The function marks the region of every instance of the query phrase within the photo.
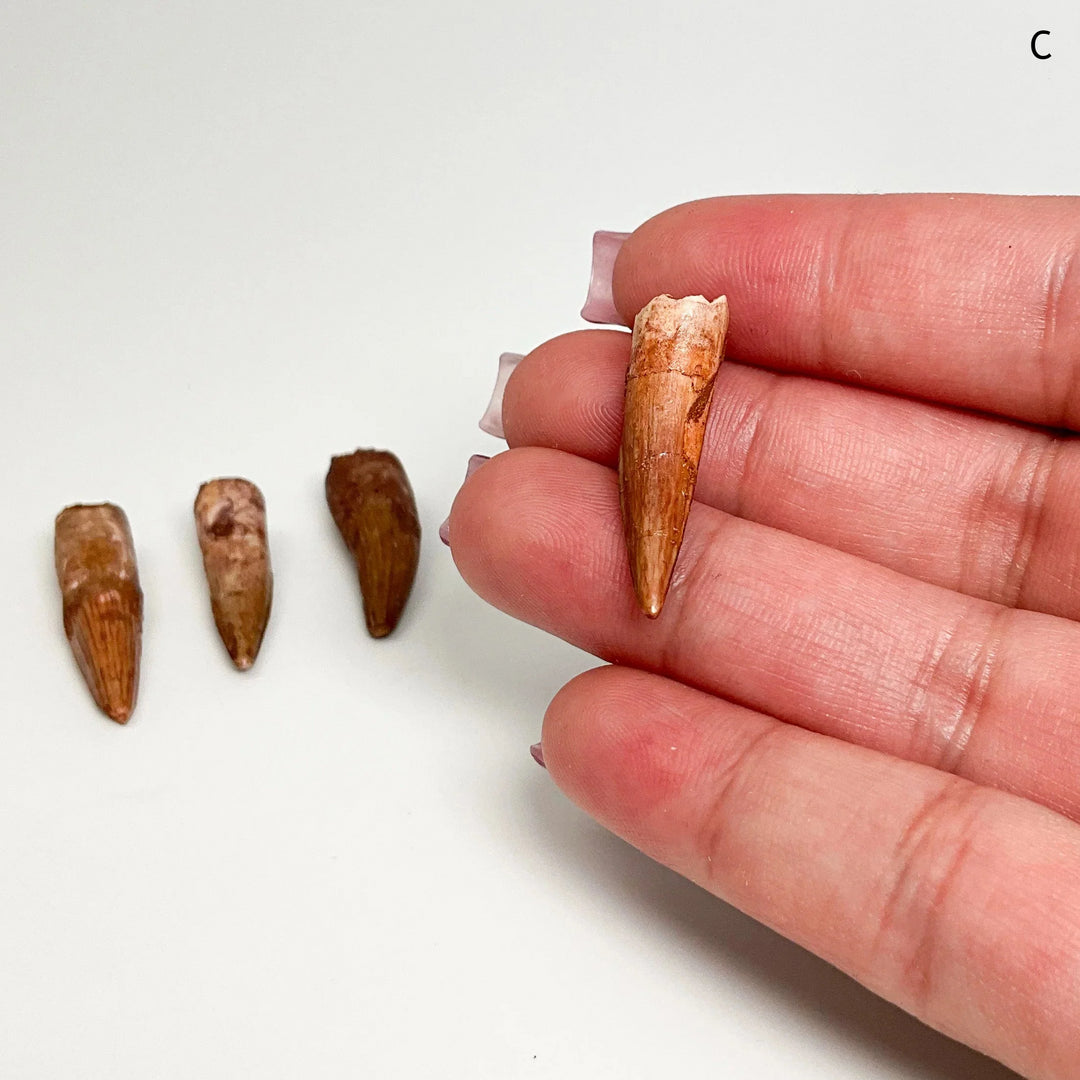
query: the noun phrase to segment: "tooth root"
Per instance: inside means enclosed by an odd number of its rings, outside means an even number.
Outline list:
[[[675,299],[665,295],[652,300],[638,314],[633,331],[630,366],[626,378],[624,423],[619,460],[620,501],[633,584],[640,609],[649,617],[656,618],[663,607],[689,515],[715,376],[722,360],[728,321],[728,308],[725,296],[710,303],[700,296]]]
[[[63,603],[64,628],[79,668],[98,707],[117,723],[126,723],[135,708],[141,651],[142,600],[130,527],[123,511],[113,504],[74,505],[60,512],[55,521],[55,562]]]
[[[208,584],[213,617],[220,636],[235,666],[240,670],[249,670],[257,657],[268,621],[272,602],[273,580],[268,546],[265,501],[258,487],[245,478],[222,478],[206,482],[199,488],[194,505],[196,529]]]
[[[413,493],[404,469],[395,455],[386,451],[363,449],[350,454],[333,457],[326,479],[326,497],[332,516],[356,563],[367,628],[372,637],[380,638],[389,634],[397,624],[410,594],[419,560],[420,525]]]

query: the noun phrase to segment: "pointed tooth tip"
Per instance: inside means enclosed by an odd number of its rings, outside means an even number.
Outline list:
[[[663,600],[655,596],[650,598],[639,598],[639,605],[642,613],[651,619],[655,619],[660,615],[663,605]]]
[[[654,556],[653,560],[646,560],[643,566],[639,564],[637,573],[633,575],[634,592],[640,611],[651,620],[659,616],[666,600],[667,588],[670,571],[665,572],[666,568],[656,566],[657,560]]]
[[[666,600],[671,574],[671,567],[667,565],[669,552],[666,548],[657,551],[645,548],[637,553],[641,560],[633,577],[635,594],[640,611],[649,618],[654,619],[659,616]]]
[[[241,671],[245,671],[250,670],[254,663],[254,656],[243,654],[232,655],[231,658],[236,668]]]
[[[126,725],[134,710],[134,705],[107,705],[102,705],[102,711],[112,720],[120,725]]]

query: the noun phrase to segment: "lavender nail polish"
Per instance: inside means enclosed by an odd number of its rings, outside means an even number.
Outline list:
[[[498,374],[492,396],[486,410],[479,423],[480,430],[499,438],[505,438],[502,420],[502,405],[506,384],[512,372],[523,358],[523,354],[511,353],[502,353],[499,358]]]
[[[463,484],[482,465],[491,458],[486,455],[474,454],[469,459]],[[440,525],[439,532],[439,538],[445,545],[450,546],[449,517]]]
[[[581,317],[591,323],[624,325],[623,319],[615,307],[612,292],[613,269],[617,254],[630,233],[598,231],[593,234],[591,274],[587,298],[581,312]]]
[[[542,767],[546,769],[546,765],[543,752],[542,744],[539,742],[530,746],[530,753],[534,760]]]

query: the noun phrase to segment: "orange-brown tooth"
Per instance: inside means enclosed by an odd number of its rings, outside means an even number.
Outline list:
[[[111,504],[69,506],[55,520],[55,562],[63,603],[64,627],[78,666],[96,703],[107,716],[123,725],[130,717],[136,704],[141,650],[142,603],[133,542],[128,520],[120,508]]]
[[[197,534],[208,583],[213,617],[221,638],[235,666],[240,670],[249,670],[257,657],[270,614],[273,584],[267,537],[265,500],[257,485],[240,478],[222,478],[206,482],[199,488],[194,507]]]
[[[724,296],[710,302],[700,296],[674,298],[664,295],[651,300],[636,317],[625,389],[625,411],[619,462],[620,501],[632,577],[639,608],[652,619],[659,615],[665,600],[691,505],[715,376],[722,360],[729,310]]]
[[[372,636],[378,638],[388,635],[397,624],[409,596],[419,561],[420,527],[414,496],[404,469],[395,455],[383,450],[361,449],[351,454],[333,457],[326,479],[326,497],[332,516],[356,563],[367,628]]]

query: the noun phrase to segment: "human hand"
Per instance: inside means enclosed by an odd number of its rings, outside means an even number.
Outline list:
[[[510,449],[477,470],[456,499],[449,524],[453,556],[465,580],[487,601],[612,663],[574,678],[553,700],[543,721],[542,752],[551,776],[571,799],[632,844],[829,961],[928,1023],[1039,1080],[1080,1076],[1080,533],[1080,446],[1059,428],[1080,428],[1080,199],[907,196],[726,198],[681,206],[647,222],[624,244],[614,268],[613,297],[626,323],[652,295],[726,294],[732,311],[727,356],[717,379],[692,513],[665,609],[654,623],[636,609],[623,538],[615,474],[630,337],[621,331],[581,331],[548,342],[523,359],[506,386],[501,415]]]

